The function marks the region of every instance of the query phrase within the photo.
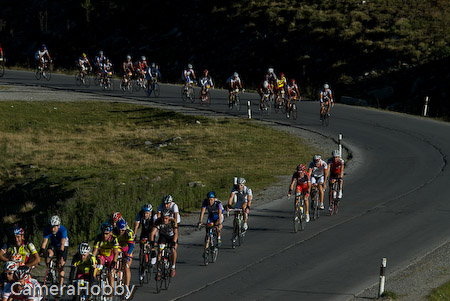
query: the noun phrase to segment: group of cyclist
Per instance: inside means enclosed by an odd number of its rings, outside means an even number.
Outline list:
[[[325,162],[320,155],[314,155],[313,160],[309,163],[308,168],[303,164],[299,164],[297,167],[297,171],[293,174],[287,195],[290,196],[295,191],[295,204],[296,208],[300,195],[305,200],[306,223],[310,221],[309,211],[310,213],[309,199],[312,187],[317,186],[319,193],[319,209],[324,211],[324,195],[327,188],[327,183],[329,183],[329,188],[334,180],[339,182],[339,190],[336,197],[340,200],[342,196],[344,168],[344,160],[341,158],[340,150],[332,150],[332,157]],[[331,188],[329,190],[329,203],[330,205],[333,198]],[[328,209],[328,210],[332,210],[331,204]]]
[[[114,212],[99,228],[99,232],[92,247],[85,241],[78,246],[77,252],[71,261],[71,270],[69,276],[69,282],[82,279],[91,283],[95,283],[99,281],[101,269],[106,268],[108,281],[112,284],[116,273],[118,269],[123,269],[123,282],[129,288],[131,277],[131,266],[133,255],[134,245],[137,240],[135,234],[137,230],[141,228],[140,240],[141,246],[140,251],[142,256],[143,244],[148,244],[152,247],[151,264],[155,264],[159,256],[153,246],[160,243],[167,243],[172,250],[170,259],[172,264],[170,271],[170,278],[175,276],[178,236],[178,225],[180,218],[178,207],[174,202],[172,195],[167,195],[162,198],[161,204],[154,213],[151,203],[145,204],[137,214],[134,225],[134,232],[130,227],[120,212]],[[47,267],[56,259],[55,274],[55,282],[62,287],[65,275],[64,268],[67,260],[69,241],[67,229],[62,225],[59,216],[55,215],[50,217],[48,225],[43,232],[43,240],[39,253],[32,243],[25,241],[23,228],[17,227],[13,229],[8,238],[8,242],[0,249],[0,261],[4,262],[3,266],[4,272],[0,278],[0,286],[4,301],[12,299],[30,299],[38,301],[41,296],[24,296],[19,292],[24,292],[24,287],[20,287],[20,291],[12,293],[12,284],[16,282],[25,281],[26,285],[41,286],[38,282],[31,277],[31,272],[44,256]],[[54,299],[58,300],[61,296],[57,295]],[[159,270],[155,277],[160,277]],[[125,296],[127,300],[130,295]]]

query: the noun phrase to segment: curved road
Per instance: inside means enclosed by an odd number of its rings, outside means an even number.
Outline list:
[[[202,255],[203,232],[180,238],[179,260],[176,275],[169,290],[156,295],[153,282],[137,290],[134,300],[145,300],[149,298],[168,299],[204,300],[208,298],[250,300],[258,299],[347,300],[378,281],[379,268],[382,256],[388,258],[388,272],[400,269],[447,241],[450,234],[450,173],[447,162],[450,151],[450,124],[417,117],[357,107],[338,105],[334,106],[329,127],[321,127],[318,118],[318,104],[314,102],[302,102],[299,106],[299,119],[294,121],[273,113],[264,119],[306,129],[331,137],[343,132],[345,145],[353,151],[354,157],[350,164],[359,164],[345,178],[344,198],[339,215],[331,217],[324,216],[318,221],[307,224],[305,231],[296,234],[292,233],[291,204],[284,198],[259,206],[251,212],[250,227],[244,246],[231,250],[229,241],[231,233],[229,221],[223,235],[224,244],[220,251],[218,262],[207,267],[202,266]],[[6,70],[5,76],[0,79],[0,84],[41,85],[56,89],[64,89],[108,94],[115,98],[125,96],[128,100],[147,101],[164,104],[168,107],[184,105],[180,98],[180,86],[162,85],[160,99],[147,99],[141,92],[130,95],[117,91],[104,93],[98,87],[82,88],[75,87],[73,76],[53,75],[51,82],[37,81],[32,73]],[[209,110],[213,112],[227,112],[225,91],[213,90],[212,95],[213,103]],[[257,96],[244,92],[243,99],[250,99],[256,104]],[[187,106],[203,110],[198,104],[187,104]],[[255,111],[254,119],[261,118]],[[233,113],[245,116],[246,112]]]

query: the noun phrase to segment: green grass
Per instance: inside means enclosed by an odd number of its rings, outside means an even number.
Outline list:
[[[431,293],[427,298],[428,301],[433,301],[450,300],[450,281],[437,288],[433,289]]]
[[[49,215],[56,213],[62,216],[63,224],[69,229],[73,245],[81,241],[92,239],[99,224],[112,212],[119,209],[130,223],[139,209],[146,201],[158,206],[162,196],[170,192],[184,213],[198,208],[207,191],[215,189],[220,199],[226,200],[234,176],[246,177],[249,186],[257,191],[274,183],[277,175],[290,174],[298,163],[307,163],[314,152],[300,139],[250,120],[242,119],[210,119],[203,117],[187,116],[172,112],[129,104],[96,102],[0,102],[0,154],[3,160],[0,164],[0,197],[5,201],[1,213],[5,220],[14,221],[20,218],[19,224],[27,228],[29,233],[40,232]],[[196,181],[202,183],[193,187],[188,184]],[[2,231],[6,231],[8,224],[4,223]]]

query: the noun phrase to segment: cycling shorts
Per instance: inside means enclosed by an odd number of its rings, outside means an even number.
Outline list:
[[[324,176],[318,176],[320,177],[312,176],[311,179],[311,183],[312,185],[317,184],[323,184],[324,182]]]
[[[112,251],[111,254],[109,256],[99,255],[98,254],[99,261],[100,261],[102,265],[107,265],[107,267],[109,267],[111,266],[111,262],[112,262],[114,258],[114,254]]]
[[[301,193],[306,194],[308,190],[308,184],[306,183],[302,183],[304,184],[298,185],[296,187],[296,192],[297,192]]]
[[[213,215],[215,216],[208,216],[207,223],[216,223],[218,221],[219,217],[218,215]],[[222,214],[220,223],[223,223],[224,217]]]
[[[122,247],[121,250],[123,254],[128,254],[129,246],[125,246],[127,247]]]
[[[165,244],[173,242],[174,236],[162,235],[160,234],[158,242],[158,244]]]
[[[59,247],[55,247],[54,245],[49,245],[48,249],[52,250],[56,256],[57,258],[61,257],[65,260],[63,261],[67,261],[68,249],[68,247],[66,247],[65,246],[64,251],[61,251]]]

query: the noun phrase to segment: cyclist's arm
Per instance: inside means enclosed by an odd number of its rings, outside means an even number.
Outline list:
[[[151,232],[150,237],[150,241],[154,241],[156,234],[158,230],[156,226],[154,226]]]
[[[135,221],[134,231],[133,231],[137,236],[137,231],[139,227],[140,223],[140,221]]]
[[[96,245],[93,249],[93,253],[92,251],[93,256],[96,256],[98,252],[98,248]]]
[[[31,267],[36,266],[40,261],[40,257],[37,251],[35,253],[31,254],[29,258],[27,263],[25,264],[26,266]]]
[[[48,238],[46,237],[44,237],[43,240],[41,247],[41,250],[45,250],[48,242]]]
[[[178,228],[174,228],[174,234],[173,238],[174,246],[175,250],[177,248],[178,234]]]
[[[64,251],[65,247],[66,238],[62,238],[60,242],[61,243],[60,250],[63,251]]]
[[[294,177],[293,176],[291,183],[289,187],[289,191],[288,194],[289,196],[292,192],[294,187],[295,181],[296,181]]]
[[[199,222],[201,224],[203,221],[203,217],[206,210],[206,208],[204,207],[202,207],[201,210]]]
[[[248,195],[247,198],[247,207],[251,207],[252,197],[252,195]]]
[[[233,191],[230,195],[230,196],[228,200],[228,206],[231,206],[234,196],[234,195]]]
[[[344,163],[342,163],[342,164],[339,176],[340,179],[343,179],[344,171]]]
[[[6,252],[6,249],[1,249],[0,252],[0,260],[6,262],[10,260],[5,256]]]

